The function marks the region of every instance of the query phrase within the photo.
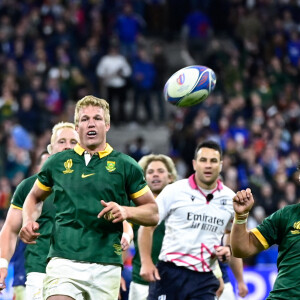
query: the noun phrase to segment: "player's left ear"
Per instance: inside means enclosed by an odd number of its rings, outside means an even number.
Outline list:
[[[223,171],[222,170],[223,162],[221,162],[219,168],[219,172]]]
[[[192,161],[193,166],[193,170],[196,171],[196,161],[194,158]]]

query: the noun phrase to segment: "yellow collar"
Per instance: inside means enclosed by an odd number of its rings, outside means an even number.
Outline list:
[[[110,154],[113,150],[113,148],[107,143],[106,142],[106,146],[104,150],[102,151],[98,151],[99,158],[102,158]],[[86,150],[83,148],[77,143],[75,147],[74,146],[74,150],[78,155],[82,156]]]

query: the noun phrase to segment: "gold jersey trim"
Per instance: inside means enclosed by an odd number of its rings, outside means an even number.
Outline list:
[[[106,142],[106,146],[104,150],[102,151],[98,151],[99,158],[102,158],[109,155],[113,150],[113,148],[107,143]],[[83,155],[86,149],[82,148],[79,144],[76,144],[75,148],[74,146],[74,150],[79,156]]]
[[[268,243],[264,237],[257,228],[252,228],[250,232],[252,232],[260,242],[263,246],[265,250],[269,248],[269,244]]]
[[[17,206],[13,204],[12,203],[10,207],[13,208],[20,210],[22,210],[22,208]]]
[[[36,182],[37,186],[41,189],[45,191],[51,191],[51,187],[47,187],[47,186],[43,184],[37,179]]]
[[[130,195],[131,198],[134,199],[139,197],[143,195],[150,190],[149,186],[147,185],[139,191]]]

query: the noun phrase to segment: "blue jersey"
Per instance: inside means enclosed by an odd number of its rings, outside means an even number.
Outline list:
[[[26,277],[25,266],[25,261],[24,254],[26,246],[20,239],[19,241],[14,254],[11,260],[12,265],[13,263],[14,275],[13,286],[21,286],[19,285],[25,286]]]

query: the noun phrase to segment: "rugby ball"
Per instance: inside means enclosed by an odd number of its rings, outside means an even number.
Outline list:
[[[197,65],[193,65],[181,69],[176,72],[169,78],[164,87],[164,96],[166,101],[170,103],[179,107],[186,107],[195,105],[205,100],[210,94],[214,90],[216,83],[216,76],[213,70],[205,66]]]

